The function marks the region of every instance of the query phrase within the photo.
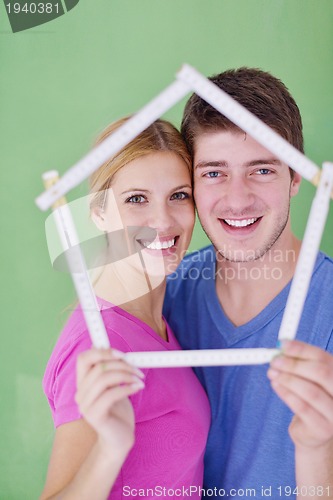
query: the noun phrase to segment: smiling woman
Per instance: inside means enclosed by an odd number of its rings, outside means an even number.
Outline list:
[[[97,226],[108,234],[110,252],[114,251],[112,242],[113,234],[117,229],[114,214],[117,213],[123,227],[127,228],[131,227],[132,231],[127,231],[127,244],[136,251],[140,251],[149,275],[158,273],[163,278],[174,271],[186,251],[190,241],[194,219],[191,179],[187,166],[178,154],[168,151],[156,151],[134,159],[114,174],[104,197],[103,206],[95,206],[93,201],[92,216]],[[155,272],[150,268],[158,266]]]
[[[191,162],[186,148],[178,131],[168,122],[159,119],[100,168],[91,178],[91,216],[98,228],[107,235],[107,264],[100,266],[95,289],[112,350],[100,351],[90,348],[91,344],[81,309],[77,308],[68,320],[49,361],[44,379],[44,388],[49,401],[56,429],[55,441],[42,498],[118,499],[123,497],[125,489],[154,491],[158,488],[176,489],[197,488],[197,499],[203,479],[203,457],[210,420],[209,405],[204,391],[190,368],[164,369],[139,371],[125,363],[120,352],[179,350],[180,346],[162,315],[166,276],[176,269],[189,245],[194,223]],[[108,127],[98,140],[103,140],[124,122],[126,118]]]

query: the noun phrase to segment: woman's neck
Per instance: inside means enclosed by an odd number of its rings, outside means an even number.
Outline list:
[[[94,289],[97,296],[113,304],[118,306],[147,324],[163,338],[167,340],[166,328],[162,316],[162,311],[166,285],[166,281],[165,277],[149,277],[143,272],[135,268],[122,265],[120,269],[113,265],[105,266],[99,276],[94,283]]]
[[[132,301],[121,305],[121,308],[128,312],[150,326],[153,330],[165,340],[168,340],[167,337],[166,327],[162,315],[162,311],[165,292],[165,280],[164,283],[147,294]]]

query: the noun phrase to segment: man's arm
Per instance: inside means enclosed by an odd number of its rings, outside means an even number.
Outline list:
[[[279,356],[272,361],[268,374],[273,388],[278,395],[295,414],[289,428],[289,433],[295,445],[296,479],[300,498],[333,498],[333,356],[318,348],[299,341],[286,341],[283,345],[283,355]]]

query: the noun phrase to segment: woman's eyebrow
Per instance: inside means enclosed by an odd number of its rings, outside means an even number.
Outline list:
[[[172,191],[175,191],[180,190],[186,188],[192,189],[192,186],[190,184],[187,184],[183,185],[172,188]]]
[[[146,193],[150,193],[150,191],[149,190],[137,187],[138,188],[132,187],[134,188],[130,188],[125,191],[121,193],[121,195],[130,193],[134,191],[138,191]]]
[[[138,191],[144,193],[151,193],[151,191],[149,190],[137,187],[138,188],[132,187],[134,188],[130,188],[120,194],[122,195],[127,194],[129,193]],[[185,188],[192,189],[192,186],[189,184],[185,184],[183,185],[182,185],[174,187],[171,188],[170,191],[175,191],[180,190]]]

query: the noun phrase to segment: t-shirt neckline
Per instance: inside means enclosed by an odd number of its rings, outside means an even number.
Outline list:
[[[162,318],[165,324],[168,340],[164,340],[152,327],[139,318],[120,307],[96,295],[97,302],[101,311],[107,309],[112,309],[115,313],[120,315],[135,323],[146,331],[146,332],[157,340],[161,342],[161,344],[165,346],[174,347],[176,340],[168,323],[162,314]]]
[[[215,288],[215,278],[210,280],[205,281],[207,288],[203,296],[212,318],[218,330],[224,338],[227,347],[234,345],[259,331],[272,321],[278,314],[282,312],[285,307],[289,292],[292,280],[290,280],[277,296],[273,298],[269,304],[259,314],[243,325],[237,326],[232,323],[226,315],[218,299]],[[324,257],[319,251],[315,264],[313,273],[314,275]],[[212,262],[213,270],[215,270],[216,262]]]

